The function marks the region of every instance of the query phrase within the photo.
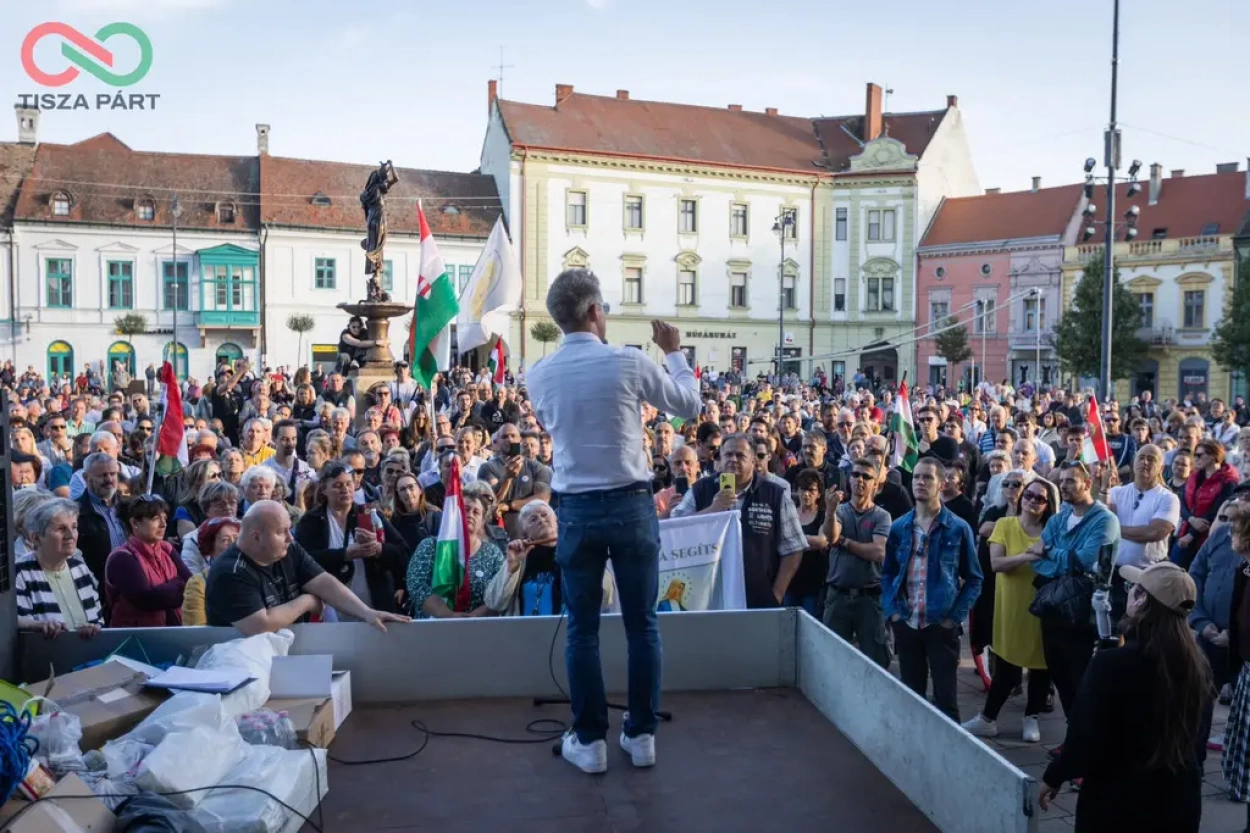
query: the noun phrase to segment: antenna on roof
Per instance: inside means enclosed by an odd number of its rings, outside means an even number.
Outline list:
[[[510,68],[515,68],[515,65],[509,65],[504,63],[504,46],[499,46],[500,62],[494,69],[498,70],[497,80],[498,82],[498,96],[502,98],[503,92],[504,70]]]
[[[887,86],[884,90],[882,113],[882,135],[888,137],[888,132],[889,128],[888,123],[884,117],[889,111],[889,97],[895,92],[892,88]]]

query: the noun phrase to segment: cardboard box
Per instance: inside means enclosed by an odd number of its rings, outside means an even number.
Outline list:
[[[53,678],[27,687],[34,693],[51,699],[63,709],[79,717],[82,723],[83,735],[80,745],[82,752],[98,749],[107,741],[125,734],[158,707],[168,696],[168,692],[145,688],[147,676],[119,662],[109,661],[100,665]]]
[[[274,658],[270,680],[271,698],[265,707],[275,711],[287,711],[300,740],[321,748],[327,748],[332,742],[338,729],[350,713],[352,706],[350,671],[331,671],[333,659],[331,655],[295,655]]]
[[[331,696],[334,707],[334,726],[337,731],[352,711],[351,679],[349,671],[336,671],[332,673]]]
[[[335,738],[336,732],[333,703],[330,698],[323,699],[272,699],[265,704],[265,708],[278,712],[286,712],[293,724],[299,741],[320,748],[328,748]]]
[[[116,823],[116,817],[101,800],[95,797],[91,790],[77,775],[70,773],[40,802],[24,812],[16,822],[3,829],[8,833],[111,833]],[[56,797],[74,797],[64,801],[56,801]]]

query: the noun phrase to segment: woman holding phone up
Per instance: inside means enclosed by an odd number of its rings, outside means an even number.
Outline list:
[[[320,472],[314,499],[314,507],[301,518],[294,531],[294,538],[322,568],[351,588],[369,607],[386,612],[399,612],[398,591],[404,587],[404,570],[408,555],[403,537],[391,524],[374,511],[357,508],[354,503],[355,484],[352,469],[340,461],[326,463]],[[376,532],[380,524],[382,535]]]

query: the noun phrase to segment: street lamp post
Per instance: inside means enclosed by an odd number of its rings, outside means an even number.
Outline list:
[[[1041,361],[1042,339],[1042,291],[1040,287],[1034,289],[1035,310],[1036,344],[1035,378],[1034,383],[1034,387],[1039,395],[1041,391]]]
[[[987,373],[987,335],[988,323],[986,310],[987,306],[986,300],[976,300],[977,309],[980,323],[982,348],[981,357],[982,376],[985,378]]]
[[[780,384],[783,368],[782,362],[784,339],[785,285],[785,240],[790,231],[794,226],[794,214],[784,209],[776,219],[772,230],[779,235],[780,244],[779,281],[779,297],[778,301],[779,311],[778,321],[779,325],[777,350],[776,355],[776,372],[778,384]]]
[[[173,323],[170,349],[171,361],[175,379],[179,379],[178,354],[177,315],[180,296],[179,264],[177,244],[177,222],[182,213],[182,209],[179,197],[175,194],[172,201],[171,209],[172,223],[173,257],[172,265],[173,273]]]

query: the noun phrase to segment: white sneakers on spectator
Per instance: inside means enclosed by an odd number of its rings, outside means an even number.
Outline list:
[[[1022,738],[1025,742],[1034,743],[1039,743],[1041,738],[1039,722],[1037,716],[1024,716],[1022,726]]]
[[[961,726],[971,734],[977,737],[988,738],[994,738],[998,736],[998,729],[996,721],[987,720],[982,714],[979,713],[971,719],[962,723]]]
[[[598,740],[586,745],[581,743],[573,731],[569,730],[563,738],[561,751],[563,758],[586,773],[593,774],[604,773],[607,769],[607,743],[603,740]]]
[[[622,730],[620,738],[620,748],[630,755],[633,765],[640,768],[654,766],[656,759],[655,738],[653,734],[642,734],[629,739]]]

